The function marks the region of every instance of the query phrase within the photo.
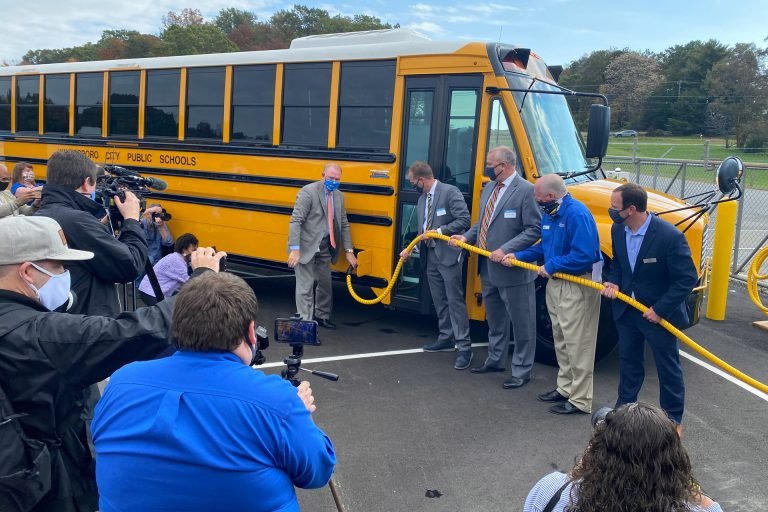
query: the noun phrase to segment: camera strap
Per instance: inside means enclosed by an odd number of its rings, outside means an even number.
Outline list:
[[[547,504],[541,512],[552,512],[559,501],[563,492],[566,488],[573,481],[567,480],[550,499]]]

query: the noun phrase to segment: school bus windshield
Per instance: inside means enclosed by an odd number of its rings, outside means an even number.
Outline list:
[[[539,175],[554,173],[566,174],[584,171],[588,166],[581,137],[576,127],[564,96],[549,94],[531,93],[513,93],[518,107],[522,104],[521,116],[526,129],[537,166]],[[559,89],[537,79],[531,87],[531,79],[515,73],[507,73],[507,79],[511,88],[522,88],[534,90],[557,90]],[[584,176],[576,180],[585,180],[590,179]]]

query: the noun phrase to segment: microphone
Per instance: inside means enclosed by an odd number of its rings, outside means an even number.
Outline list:
[[[144,185],[150,188],[160,191],[166,190],[168,186],[166,182],[160,179],[152,177],[147,177],[149,178],[144,178],[145,182]]]

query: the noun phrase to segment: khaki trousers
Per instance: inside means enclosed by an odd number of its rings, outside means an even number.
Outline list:
[[[596,290],[563,280],[550,279],[545,290],[548,309],[551,318],[555,349],[559,368],[557,380],[557,391],[582,411],[591,412],[593,393],[593,374],[600,305],[600,295]],[[591,278],[589,274],[580,277]]]

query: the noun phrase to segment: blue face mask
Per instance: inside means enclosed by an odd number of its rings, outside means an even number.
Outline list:
[[[31,262],[33,267],[51,278],[38,290],[34,285],[27,283],[35,293],[42,305],[51,311],[55,310],[65,303],[69,299],[71,280],[69,271],[59,274],[54,274],[43,268]]]
[[[96,201],[96,192],[95,190],[90,193],[90,198],[92,201]]]
[[[332,192],[338,188],[340,184],[338,181],[331,180],[329,179],[325,179],[324,182],[325,188],[330,192]]]
[[[492,180],[495,180],[497,175],[496,174],[495,170],[498,165],[497,166],[489,167],[488,166],[484,168],[484,175]]]

